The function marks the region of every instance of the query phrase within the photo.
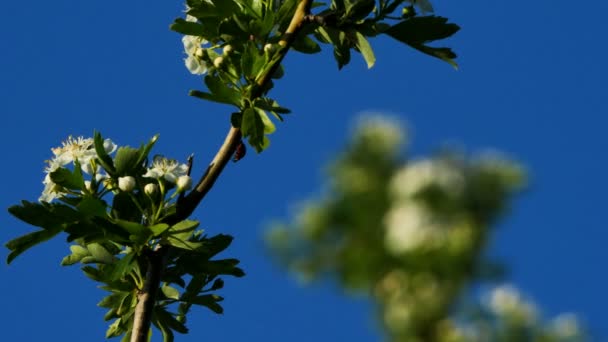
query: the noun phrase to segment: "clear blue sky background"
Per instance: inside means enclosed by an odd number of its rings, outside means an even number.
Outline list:
[[[445,142],[458,142],[471,151],[493,146],[527,165],[531,176],[531,187],[515,204],[512,214],[500,226],[491,251],[511,266],[511,280],[552,315],[566,310],[579,313],[601,340],[608,340],[605,307],[608,303],[606,205],[608,161],[606,155],[608,77],[606,40],[608,4],[604,2],[538,1],[517,3],[504,1],[470,2],[435,0],[436,11],[462,26],[462,31],[448,43],[458,51],[461,71],[386,39],[372,40],[379,62],[369,72],[358,55],[347,69],[338,73],[330,53],[310,57],[292,53],[286,61],[286,77],[278,83],[273,95],[295,112],[278,129],[271,148],[259,156],[251,152],[241,163],[230,165],[196,214],[209,233],[230,233],[237,238],[225,256],[240,258],[248,276],[226,281],[223,317],[200,308],[190,319],[191,334],[177,341],[379,341],[367,301],[347,298],[327,282],[304,290],[265,256],[261,238],[266,222],[277,217],[288,217],[296,201],[315,195],[323,182],[321,168],[343,145],[355,114],[364,111],[390,112],[408,121],[413,131],[413,154],[426,154]],[[3,47],[0,57],[0,143],[4,151],[0,208],[6,208],[22,199],[36,200],[41,190],[43,161],[50,157],[50,149],[70,134],[90,136],[95,128],[121,144],[137,145],[157,133],[162,134],[155,151],[182,159],[194,151],[199,173],[221,142],[228,126],[229,109],[187,97],[187,90],[200,87],[200,81],[184,69],[180,36],[168,30],[168,24],[182,11],[183,3],[171,1],[32,0],[23,2],[5,1],[0,6],[0,37]],[[0,322],[3,341],[102,341],[107,325],[102,321],[104,311],[94,306],[104,294],[75,267],[63,268],[58,265],[68,248],[61,238],[25,253],[10,266],[0,265],[0,293],[4,294]],[[0,239],[3,243],[32,229],[4,213],[0,213]]]

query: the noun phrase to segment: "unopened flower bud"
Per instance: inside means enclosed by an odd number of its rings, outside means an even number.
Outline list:
[[[156,193],[158,189],[158,185],[153,183],[148,183],[150,184],[146,184],[144,188],[144,193],[149,196],[151,196]]]
[[[85,189],[88,191],[92,191],[91,185],[92,185],[91,181],[87,180],[85,180],[84,183]]]
[[[131,176],[126,176],[124,177],[119,177],[118,180],[118,186],[120,190],[127,192],[129,192],[133,190],[136,184],[135,178]]]
[[[223,48],[223,54],[226,55],[230,54],[233,50],[233,49],[232,45],[225,45]]]
[[[270,53],[274,50],[274,46],[272,44],[268,43],[269,44],[265,44],[263,48],[264,52],[269,53]]]
[[[221,64],[223,63],[224,59],[223,57],[219,56],[214,59],[213,64],[216,68],[220,68]]]
[[[176,183],[178,190],[178,191],[182,191],[190,189],[192,185],[192,180],[190,176],[184,175],[179,177],[178,178]]]

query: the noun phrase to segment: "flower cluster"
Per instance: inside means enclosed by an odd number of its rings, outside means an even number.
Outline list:
[[[138,150],[129,147],[119,148],[109,138],[98,142],[98,146],[103,145],[103,156],[98,155],[93,138],[86,138],[82,137],[74,138],[70,136],[60,147],[52,148],[53,158],[48,161],[45,170],[46,174],[43,183],[45,187],[38,201],[49,203],[57,199],[61,200],[68,196],[77,197],[91,196],[100,198],[109,193],[117,194],[121,192],[138,195],[132,198],[138,205],[143,214],[147,216],[154,215],[158,217],[162,208],[166,207],[167,202],[183,191],[190,189],[192,181],[188,173],[188,166],[162,156],[156,156],[149,167],[143,167],[145,159],[142,149]],[[127,160],[135,160],[141,156],[141,163],[133,163],[127,168],[121,166],[120,174],[115,167]],[[165,201],[165,196],[170,188],[178,189]],[[143,194],[156,200],[152,202],[144,200],[138,194]],[[152,207],[149,213],[145,207],[150,202]],[[150,141],[149,148],[156,141],[156,137]],[[90,179],[85,179],[84,175],[88,175]],[[116,157],[109,156],[116,152]],[[65,182],[66,177],[72,180]]]
[[[102,180],[107,176],[100,172],[99,166],[95,161],[97,154],[94,148],[94,142],[92,138],[85,138],[81,136],[76,138],[69,136],[66,141],[62,142],[62,146],[51,149],[54,155],[52,159],[47,161],[48,166],[44,169],[46,174],[43,183],[45,186],[39,201],[44,202],[50,202],[57,198],[68,194],[65,188],[57,185],[51,178],[51,174],[58,169],[70,164],[79,165],[82,171],[86,174],[92,175],[98,182]],[[106,153],[111,154],[116,150],[117,146],[109,138],[103,141],[103,147]],[[90,187],[90,181],[87,181],[86,186]]]
[[[421,247],[431,248],[440,246],[447,241],[456,241],[448,234],[456,232],[447,228],[454,223],[444,219],[438,213],[433,211],[425,201],[421,199],[421,194],[430,189],[439,190],[439,196],[457,196],[463,192],[465,180],[463,172],[445,160],[439,159],[428,159],[411,162],[395,173],[390,183],[390,189],[394,202],[390,210],[386,214],[384,223],[386,228],[385,245],[388,251],[396,255],[411,251]],[[467,229],[465,225],[461,228],[453,227],[455,229]]]

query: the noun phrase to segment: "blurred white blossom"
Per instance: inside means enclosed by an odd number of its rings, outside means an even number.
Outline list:
[[[459,193],[464,188],[464,177],[461,172],[447,162],[439,159],[427,159],[410,162],[396,173],[391,182],[391,192],[398,198],[407,198],[412,196],[429,186],[434,185],[438,186],[444,191],[448,193]]]
[[[570,339],[575,338],[581,335],[581,330],[579,322],[577,318],[574,314],[570,313],[565,313],[557,316],[551,322],[551,330],[558,338],[565,339]]]
[[[436,242],[443,237],[441,227],[434,223],[432,215],[422,206],[414,202],[407,202],[394,207],[386,214],[385,219],[386,234],[385,235],[385,247],[392,253],[396,255],[416,249],[426,244]]]
[[[392,119],[385,116],[375,115],[365,115],[360,118],[357,127],[357,134],[370,143],[381,150],[387,152],[392,151],[396,151],[399,146],[404,143],[405,139],[404,134],[404,128],[402,124],[395,119]]]
[[[531,323],[535,321],[537,315],[536,312],[536,307],[531,303],[526,301],[521,295],[517,289],[510,285],[502,285],[492,290],[487,300],[487,304],[490,310],[497,315],[516,319]]]
[[[190,176],[186,175],[181,175],[183,176],[178,177],[176,183],[177,187],[179,191],[189,190],[191,188],[192,184],[192,179]]]

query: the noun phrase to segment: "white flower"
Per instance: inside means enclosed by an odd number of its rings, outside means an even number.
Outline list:
[[[187,175],[182,175],[184,176],[181,176],[177,179],[176,184],[179,192],[180,191],[188,190],[190,189],[192,185],[192,181],[191,177]]]
[[[388,250],[396,255],[416,249],[426,244],[439,241],[443,236],[440,227],[434,223],[431,216],[425,208],[413,202],[408,202],[393,208],[388,212],[385,218],[385,225],[386,229],[385,240],[385,245]]]
[[[207,65],[201,58],[203,54],[203,50],[202,45],[208,42],[200,37],[187,35],[182,38],[182,42],[187,56],[184,60],[187,68],[192,74],[200,75],[205,73],[207,70]]]
[[[153,161],[152,167],[147,170],[143,177],[158,179],[163,178],[169,182],[175,183],[177,179],[181,176],[186,175],[188,168],[187,164],[180,164],[175,160],[171,160],[161,156],[156,156]]]
[[[136,182],[135,178],[131,176],[126,176],[124,177],[119,177],[118,179],[118,183],[119,189],[126,192],[130,192],[135,188]]]
[[[40,202],[45,202],[49,203],[55,199],[67,194],[61,190],[63,190],[63,188],[59,186],[51,180],[50,173],[45,176],[43,183],[45,187],[39,199]]]
[[[391,189],[394,195],[399,198],[407,198],[412,196],[429,186],[434,185],[438,186],[443,190],[450,193],[457,193],[461,191],[464,186],[464,177],[454,166],[445,161],[439,160],[418,160],[410,163],[397,172],[391,181]]]
[[[487,301],[488,307],[496,314],[502,316],[506,316],[520,319],[526,322],[529,322],[534,320],[536,316],[536,309],[534,305],[524,300],[517,289],[509,285],[504,285],[496,288],[491,292]]]
[[[148,196],[152,196],[154,194],[158,191],[158,185],[157,185],[153,183],[148,183],[150,184],[146,184],[144,188],[144,193],[148,195]]]

